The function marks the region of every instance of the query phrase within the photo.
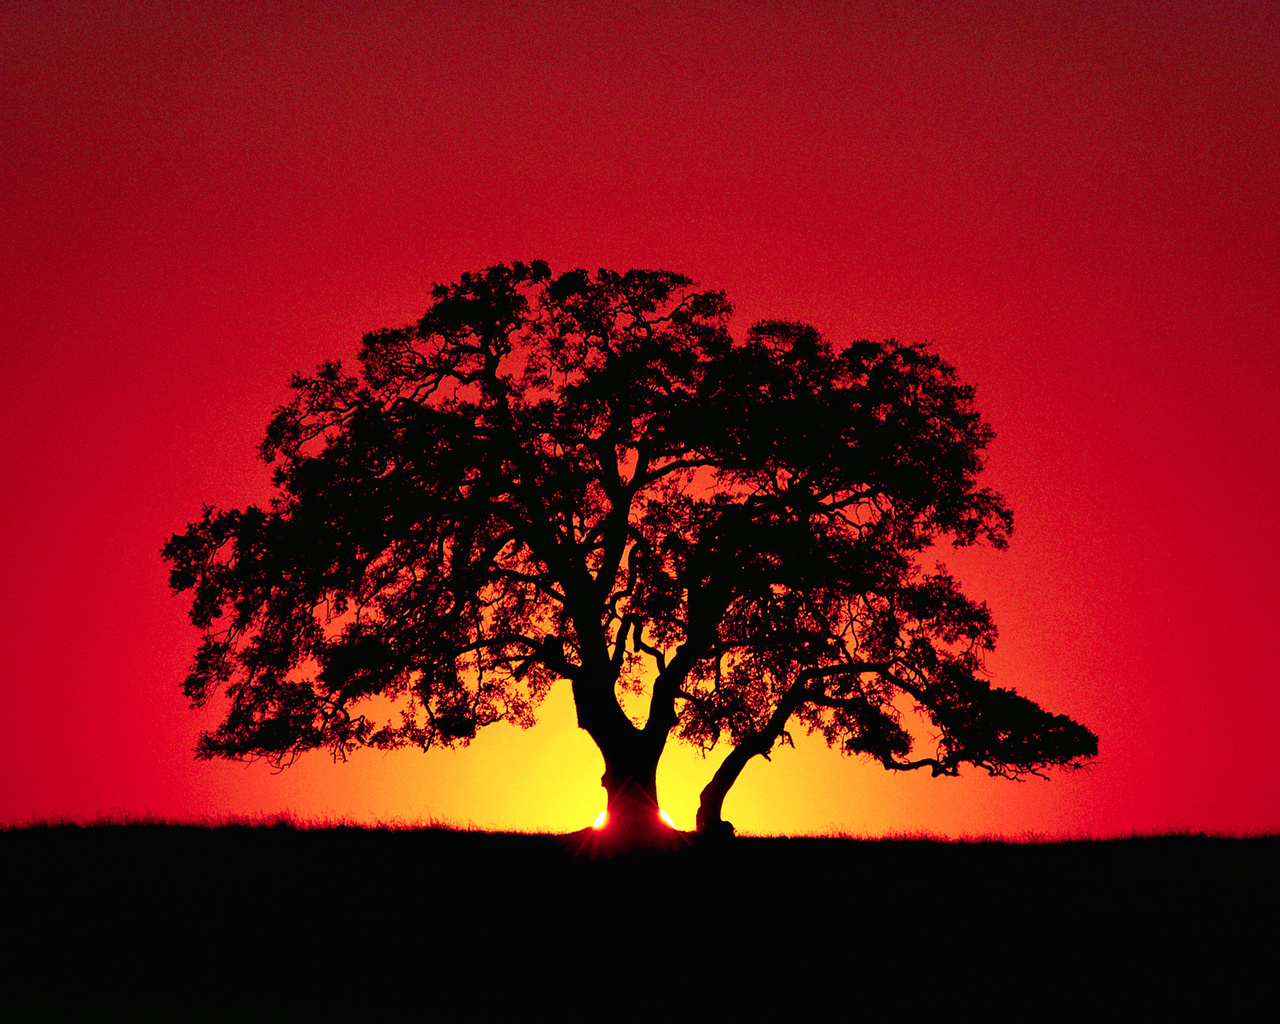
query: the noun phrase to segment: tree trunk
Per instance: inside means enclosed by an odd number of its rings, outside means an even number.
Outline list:
[[[766,750],[756,737],[756,742],[742,744],[732,750],[719,767],[700,795],[700,803],[696,817],[696,827],[699,834],[712,838],[727,838],[734,834],[733,826],[722,818],[723,800],[751,757]]]
[[[609,687],[590,687],[583,681],[575,681],[574,691],[579,725],[591,735],[604,759],[605,770],[600,782],[606,791],[606,820],[601,828],[593,830],[591,847],[606,852],[669,847],[677,834],[660,816],[656,782],[656,769],[665,744],[665,738],[637,728],[622,711]]]
[[[846,673],[853,673],[871,670],[874,666],[859,662],[812,668],[799,673],[762,729],[747,735],[727,756],[700,795],[700,804],[696,819],[698,833],[711,836],[733,836],[733,826],[722,819],[722,807],[725,796],[751,758],[757,755],[768,757],[768,752],[784,731],[787,721],[805,699],[807,686],[813,680]]]
[[[631,849],[669,846],[675,831],[661,818],[656,785],[656,768],[662,750],[644,742],[642,734],[638,732],[618,749],[612,743],[609,750],[602,749],[606,766],[601,782],[607,793],[607,817],[601,832],[612,848]]]

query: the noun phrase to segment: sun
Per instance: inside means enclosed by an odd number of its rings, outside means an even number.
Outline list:
[[[608,819],[608,814],[607,809],[600,812],[593,824],[593,829],[600,829],[604,827]],[[665,810],[659,809],[659,815],[664,822],[672,829],[676,828],[675,823]]]

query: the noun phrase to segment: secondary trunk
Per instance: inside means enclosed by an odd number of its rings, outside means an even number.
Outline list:
[[[768,749],[756,737],[753,743],[739,745],[730,752],[701,793],[696,819],[697,832],[710,837],[725,837],[734,835],[733,826],[722,818],[723,800],[751,757]]]
[[[782,733],[788,720],[804,700],[808,684],[815,679],[837,674],[861,670],[862,665],[843,664],[805,670],[798,674],[763,728],[745,736],[727,756],[700,795],[700,805],[697,814],[697,829],[700,834],[715,836],[732,836],[734,829],[722,817],[722,807],[725,796],[751,758],[757,755],[768,756],[768,752]]]

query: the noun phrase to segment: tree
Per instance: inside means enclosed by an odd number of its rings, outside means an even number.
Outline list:
[[[544,262],[494,267],[433,289],[430,309],[417,324],[364,336],[358,377],[331,361],[290,382],[296,396],[274,414],[261,449],[279,492],[270,509],[214,510],[165,544],[174,592],[192,591],[191,619],[205,634],[183,688],[195,708],[221,690],[228,710],[220,726],[201,736],[196,755],[289,762],[302,751],[466,744],[480,727],[502,720],[528,727],[550,686],[570,685],[579,722],[601,750],[610,826],[630,835],[658,830],[655,771],[668,738],[729,751],[700,798],[698,829],[723,832],[722,800],[748,760],[789,739],[792,722],[888,768],[954,776],[965,763],[1005,777],[1080,765],[1096,754],[1097,738],[1083,726],[981,678],[982,659],[997,637],[987,606],[968,599],[945,568],[924,561],[937,544],[1005,546],[1013,521],[1002,497],[977,484],[991,433],[951,366],[924,344],[856,341],[837,351],[809,325],[764,321],[734,341],[727,298],[672,272],[551,272]],[[910,722],[927,720],[937,735],[932,752],[913,758]],[[633,722],[626,702],[647,699],[647,716]]]

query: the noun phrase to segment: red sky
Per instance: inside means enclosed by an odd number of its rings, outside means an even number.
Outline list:
[[[354,352],[364,331],[417,320],[432,284],[504,260],[546,258],[554,269],[661,267],[728,291],[742,330],[759,317],[806,319],[834,338],[930,339],[978,388],[978,404],[997,431],[988,474],[1018,515],[1008,552],[949,560],[1001,624],[992,678],[1094,728],[1102,755],[1091,773],[1022,782],[892,775],[809,742],[750,766],[724,807],[741,831],[1102,835],[1149,829],[1280,830],[1280,790],[1271,761],[1280,715],[1280,670],[1276,669],[1280,397],[1280,6],[1258,0],[1163,3],[506,3],[500,4],[16,3],[0,12],[0,225],[7,268],[0,280],[0,821],[118,812],[176,816],[270,812],[551,829],[580,828],[603,806],[599,760],[562,692],[529,733],[495,725],[463,752],[364,754],[336,767],[316,753],[279,776],[260,765],[194,763],[190,753],[202,721],[178,691],[197,637],[167,587],[159,546],[210,503],[239,507],[269,494],[254,449],[291,371]],[[716,762],[674,750],[660,779],[665,806],[683,828]]]

